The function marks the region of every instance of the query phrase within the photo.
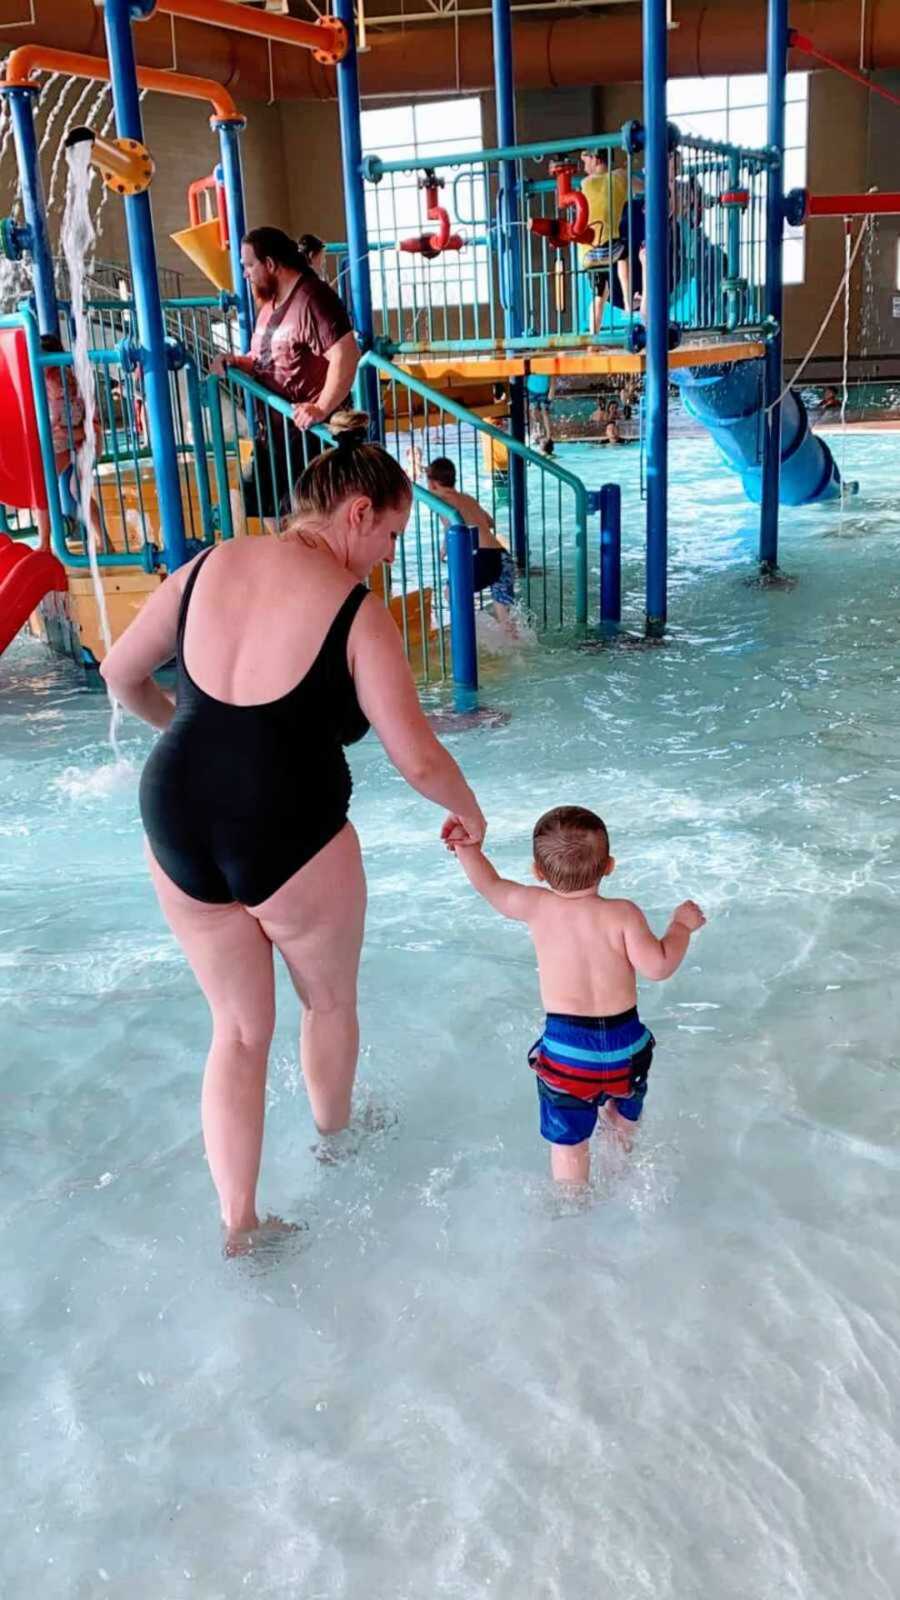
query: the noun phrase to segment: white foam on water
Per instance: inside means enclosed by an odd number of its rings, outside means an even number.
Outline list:
[[[478,651],[492,657],[513,657],[520,653],[532,650],[537,644],[537,637],[533,627],[522,612],[514,608],[510,614],[514,633],[493,615],[491,609],[486,608],[476,608],[476,639]]]
[[[101,799],[133,789],[136,785],[139,770],[132,761],[119,757],[113,761],[93,768],[67,767],[58,776],[51,780],[50,789],[72,800]]]

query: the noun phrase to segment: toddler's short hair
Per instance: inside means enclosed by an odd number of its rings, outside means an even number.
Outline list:
[[[439,457],[431,461],[427,467],[427,476],[434,482],[442,487],[453,488],[456,482],[456,469],[454,463],[449,458]]]
[[[599,816],[584,807],[564,805],[552,809],[540,817],[534,828],[533,839],[534,860],[550,887],[564,893],[587,889],[596,886],[602,878],[609,855],[609,841],[606,826]]]

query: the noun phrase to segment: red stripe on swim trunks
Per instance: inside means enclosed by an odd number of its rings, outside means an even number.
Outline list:
[[[564,1068],[547,1056],[542,1050],[531,1061],[532,1067],[550,1087],[580,1098],[591,1098],[600,1092],[625,1097],[630,1096],[632,1085],[632,1063],[627,1061],[605,1070],[591,1069],[583,1071],[568,1067]]]

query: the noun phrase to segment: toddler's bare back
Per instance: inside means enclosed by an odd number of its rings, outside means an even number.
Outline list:
[[[594,894],[583,897],[559,896],[548,890],[532,890],[528,921],[538,961],[542,1002],[547,1011],[584,1015],[614,1016],[636,1005],[636,975],[626,947],[626,926],[637,909],[629,901],[602,898]]]

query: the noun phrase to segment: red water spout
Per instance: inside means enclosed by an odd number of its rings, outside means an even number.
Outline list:
[[[436,231],[413,236],[401,241],[399,247],[404,253],[419,254],[430,261],[447,251],[460,251],[466,242],[463,236],[451,233],[451,223],[448,211],[439,204],[438,196],[443,180],[438,180],[433,172],[428,172],[421,184],[425,191],[427,208],[426,213],[428,220],[438,223]]]
[[[587,197],[579,190],[572,189],[571,181],[577,170],[577,166],[569,161],[550,164],[550,173],[555,179],[558,212],[562,213],[570,209],[574,210],[574,217],[570,220],[561,215],[554,218],[546,217],[533,218],[530,222],[531,231],[541,237],[546,237],[553,248],[562,248],[572,243],[589,245],[593,240],[593,231],[589,223],[589,207]]]

